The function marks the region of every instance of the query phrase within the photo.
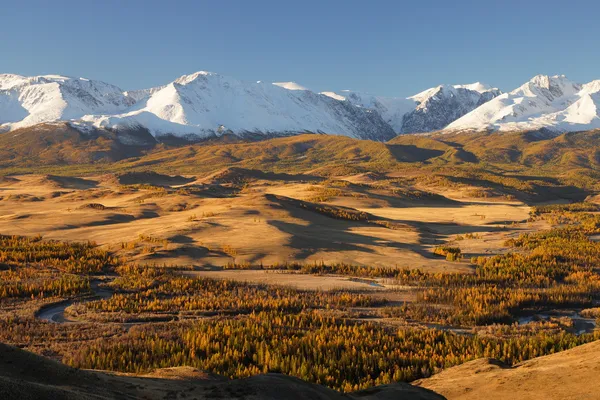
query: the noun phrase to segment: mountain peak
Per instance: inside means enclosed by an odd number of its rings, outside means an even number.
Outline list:
[[[323,91],[325,92],[320,92],[320,94],[334,99],[339,101],[343,101],[346,100],[346,97],[334,92],[330,91]]]
[[[67,76],[51,74],[47,75],[43,75],[36,78],[39,78],[44,79],[52,81],[58,81],[77,80],[77,79],[82,80],[89,81],[89,79],[83,78],[75,78]]]
[[[559,84],[563,85],[573,83],[564,75],[554,75],[552,76],[540,74],[535,76],[526,83],[528,83],[544,88],[549,89],[551,85],[555,85]]]
[[[430,88],[410,97],[409,98],[420,103],[424,103],[438,95],[446,95],[453,96],[457,94],[457,90],[465,90],[471,92],[476,95],[480,95],[489,92],[495,92],[496,95],[502,93],[496,88],[494,88],[489,85],[479,82],[474,82],[476,83],[457,85],[443,84]]]
[[[281,87],[290,90],[294,91],[297,90],[305,90],[303,91],[309,90],[309,89],[295,82],[291,81],[287,82],[274,82],[273,85]]]
[[[177,83],[182,85],[186,85],[199,79],[204,77],[211,76],[219,76],[216,73],[207,71],[198,71],[188,75],[183,75],[175,80],[174,83]]]
[[[252,134],[277,135],[288,135],[308,132],[338,134],[364,139],[387,140],[395,136],[395,132],[379,114],[347,102],[340,102],[316,94],[293,82],[273,84],[265,82],[245,81],[205,71],[182,76],[165,86],[131,93],[126,96],[136,101],[135,105],[116,113],[100,115],[90,112],[82,119],[90,128],[129,129],[145,128],[156,137],[173,135],[194,140],[218,136],[226,132],[241,136]]]
[[[423,103],[446,89],[446,91],[454,89],[451,85],[442,84],[425,90],[414,95],[408,98],[411,99],[419,103]]]
[[[595,96],[589,96],[600,90],[600,82],[596,81],[583,85],[571,81],[564,75],[536,75],[518,88],[494,99],[484,104],[468,114],[450,124],[447,130],[484,130],[488,129],[510,131],[547,129],[559,132],[592,129],[600,126],[599,105]]]
[[[491,85],[487,84],[478,81],[470,84],[456,85],[454,85],[454,88],[461,89],[459,88],[475,91],[481,93],[492,91],[498,91],[498,88],[492,87]]]
[[[478,82],[473,84],[463,85],[450,85],[446,84],[433,87],[407,98],[377,96],[364,93],[345,90],[338,92],[321,92],[321,94],[340,101],[346,101],[357,106],[375,111],[380,114],[387,123],[398,133],[417,133],[441,130],[453,121],[500,94],[499,90],[493,89],[488,85]]]
[[[547,75],[537,75],[511,93],[516,94],[521,94],[527,96],[539,96],[548,97],[550,101],[566,95],[572,95],[581,90],[582,85],[571,81],[564,75],[555,75],[551,76]],[[542,93],[538,91],[542,89]]]
[[[7,90],[21,82],[24,82],[26,79],[26,77],[20,75],[12,74],[4,73],[6,74],[0,74],[0,90]]]
[[[595,80],[582,85],[582,87],[581,94],[586,93],[588,94],[600,92],[600,80]]]

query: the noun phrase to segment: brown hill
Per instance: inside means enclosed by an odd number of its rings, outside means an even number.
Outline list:
[[[472,400],[477,399],[493,400],[498,399],[564,400],[569,399],[600,399],[600,381],[598,377],[600,370],[600,340],[552,355],[537,358],[524,362],[514,367],[509,367],[495,360],[483,359],[473,361],[445,370],[430,378],[414,382],[418,386],[430,389],[451,399]]]
[[[551,136],[541,133],[527,132],[467,133],[442,133],[423,135],[401,135],[391,140],[387,145],[394,145],[413,146],[420,151],[429,151],[436,150],[444,153],[437,159],[444,159],[449,162],[456,163],[466,162],[470,163],[515,164],[530,167],[534,166],[547,168],[559,166],[581,169],[598,169],[600,165],[600,129],[590,131],[566,133],[556,137]]]
[[[75,189],[82,190],[94,188],[97,186],[98,182],[92,180],[74,177],[62,176],[49,175],[45,175],[40,177],[37,181],[31,183],[38,185],[51,187],[57,189]]]
[[[519,164],[527,167],[538,166],[566,166],[579,169],[597,169],[600,165],[600,130],[569,133],[554,137],[540,133],[524,132],[488,133],[438,133],[414,135],[401,135],[386,143],[353,139],[343,136],[310,134],[253,141],[235,141],[227,140],[209,141],[193,144],[186,142],[160,144],[146,131],[115,132],[100,130],[83,133],[67,123],[39,124],[0,135],[0,168],[12,166],[36,167],[46,165],[96,164],[128,159],[132,165],[153,165],[157,163],[165,163],[179,168],[201,163],[215,171],[223,166],[237,164],[241,167],[259,169],[269,165],[275,170],[286,165],[287,170],[297,167],[307,170],[328,165],[375,165],[385,169],[404,163],[467,164],[491,163],[496,164]],[[151,154],[143,155],[150,150]]]
[[[481,197],[501,197],[528,203],[559,200],[580,201],[600,191],[600,131],[570,133],[555,137],[523,132],[483,134],[478,133],[402,135],[386,143],[352,139],[344,136],[310,134],[256,141],[232,142],[225,141],[190,144],[171,144],[125,145],[136,141],[131,138],[125,139],[112,132],[102,131],[84,134],[66,124],[48,124],[0,135],[0,176],[28,173],[77,176],[81,177],[103,173],[112,174],[117,181],[126,179],[128,173],[153,172],[160,174],[206,177],[197,183],[219,183],[261,180],[309,180],[319,177],[332,178],[363,174],[369,172],[396,179],[403,185],[412,185],[419,189],[440,194],[449,190],[467,190]],[[155,177],[136,175],[130,181],[139,183],[143,180],[156,181]]]
[[[84,165],[91,171],[122,172],[128,170],[150,169],[162,172],[185,174],[207,174],[232,166],[246,169],[290,173],[310,173],[325,176],[354,174],[371,171],[388,172],[414,167],[436,169],[454,167],[465,169],[506,170],[508,165],[522,173],[529,170],[553,175],[570,176],[576,173],[596,173],[600,168],[600,130],[564,134],[557,137],[532,132],[484,133],[437,133],[422,135],[401,135],[386,143],[352,139],[344,136],[311,134],[274,138],[258,141],[233,141],[224,140],[195,143],[158,144],[147,131],[118,133],[102,130],[83,133],[65,123],[39,125],[0,135],[0,168],[9,173],[17,167],[21,170],[35,168],[38,173],[41,165],[50,171],[65,171],[65,166]]]
[[[0,168],[5,168],[17,166],[28,166],[32,167],[98,163],[99,162],[112,162],[126,158],[141,155],[143,151],[152,148],[156,143],[155,139],[147,132],[133,132],[115,133],[104,130],[97,130],[86,134],[72,127],[67,123],[54,123],[52,124],[43,124],[15,130],[8,133],[0,134]]]

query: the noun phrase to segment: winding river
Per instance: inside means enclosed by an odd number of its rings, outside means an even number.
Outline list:
[[[83,323],[86,321],[71,319],[65,315],[65,309],[76,303],[83,303],[95,300],[109,298],[115,293],[112,289],[99,286],[101,282],[97,280],[91,282],[92,295],[82,299],[72,299],[50,304],[41,308],[36,314],[36,318],[52,323],[62,323],[66,324],[77,323]],[[592,318],[585,318],[580,315],[580,310],[563,310],[565,311],[544,312],[540,312],[522,316],[518,319],[518,323],[522,325],[537,320],[548,320],[552,317],[567,317],[571,319],[573,325],[570,331],[578,335],[593,332],[596,328],[596,320]],[[459,334],[466,334],[470,331],[466,329],[433,324],[427,324],[432,328],[447,330]],[[358,282],[371,284],[371,281],[355,278]]]
[[[77,299],[67,300],[45,306],[40,309],[36,314],[37,318],[52,323],[81,323],[82,321],[73,320],[68,318],[65,314],[65,309],[75,303],[83,303],[95,300],[110,298],[114,292],[113,290],[99,286],[100,281],[92,281],[90,285],[93,295],[84,299]]]

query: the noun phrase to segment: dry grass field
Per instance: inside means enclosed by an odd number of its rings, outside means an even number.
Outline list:
[[[220,267],[227,264],[347,263],[400,268],[422,268],[433,271],[469,271],[468,263],[447,262],[431,255],[432,248],[466,234],[472,238],[464,242],[473,254],[501,252],[503,239],[539,227],[526,223],[529,208],[521,203],[452,198],[408,187],[399,192],[396,183],[384,176],[366,183],[356,184],[357,176],[347,176],[326,180],[317,176],[264,174],[249,170],[227,169],[207,176],[170,176],[151,173],[114,174],[80,177],[61,177],[49,175],[16,175],[0,183],[0,232],[13,235],[41,235],[45,238],[70,241],[89,240],[139,263]]]

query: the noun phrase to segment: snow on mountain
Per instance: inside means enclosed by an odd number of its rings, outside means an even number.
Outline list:
[[[348,91],[337,94],[330,92],[318,94],[294,82],[246,82],[204,71],[200,71],[193,74],[185,75],[166,85],[148,89],[123,92],[117,87],[101,82],[55,75],[28,77],[6,74],[0,76],[0,132],[45,122],[68,121],[85,132],[96,127],[112,129],[146,129],[156,136],[173,135],[191,138],[201,138],[228,133],[243,135],[250,133],[284,135],[308,132],[339,134],[365,139],[386,140],[398,133],[426,132],[440,129],[478,104],[494,90],[480,83],[460,86],[441,86],[430,89],[410,98],[399,98],[375,96]]]
[[[477,82],[477,83],[466,85],[442,85],[429,89],[409,98],[418,103],[415,109],[404,116],[400,133],[404,133],[427,132],[445,129],[449,124],[501,94],[499,90]]]
[[[499,96],[453,122],[446,129],[451,130],[538,130],[543,128],[556,131],[570,131],[590,129],[600,127],[600,122],[597,107],[599,103],[600,81],[594,81],[584,85],[572,82],[563,75],[550,76],[538,75],[518,88],[510,92]]]
[[[329,92],[321,92],[325,95],[341,101],[348,101],[359,106],[375,110],[382,115],[383,119],[398,133],[411,133],[428,132],[443,129],[450,123],[501,93],[498,89],[477,82],[472,84],[462,85],[442,85],[428,89],[408,98],[375,96],[351,91],[343,91],[339,93]]]
[[[0,132],[45,122],[68,121],[85,131],[95,127],[115,129],[147,129],[156,136],[169,134],[194,138],[202,138],[228,132],[240,135],[251,133],[283,135],[307,132],[340,134],[358,138],[385,140],[393,137],[395,133],[376,112],[338,101],[311,91],[293,82],[280,83],[244,82],[205,71],[201,71],[190,75],[185,75],[166,85],[149,89],[125,92],[114,86],[105,83],[79,78],[52,76],[25,77],[17,75],[0,75]]]
[[[130,94],[138,99],[137,104],[125,112],[111,115],[87,115],[81,119],[93,126],[116,129],[146,127],[154,136],[174,135],[192,138],[202,138],[222,134],[227,132],[239,135],[254,133],[281,135],[307,132],[340,134],[358,138],[385,140],[395,136],[394,132],[376,113],[303,89],[298,85],[285,84],[285,87],[264,82],[245,82],[213,73],[201,71],[190,75],[184,75],[168,85],[141,93]]]
[[[482,93],[490,91],[498,91],[498,89],[491,86],[490,85],[479,82],[474,82],[476,83],[461,85],[454,85],[455,88],[461,88],[470,90]]]
[[[156,137],[172,135],[195,140],[230,133],[242,136],[250,134],[287,135],[309,132],[339,134],[362,139],[387,140],[400,133],[414,133],[441,130],[535,130],[545,128],[559,132],[600,128],[600,80],[583,85],[569,81],[566,77],[538,75],[515,90],[503,94],[497,89],[479,82],[463,85],[439,85],[407,98],[377,96],[350,91],[316,93],[294,82],[247,82],[204,71],[200,71],[179,78],[168,84],[154,88],[124,92],[118,87],[98,81],[54,75],[28,77],[11,74],[0,74],[0,132],[42,123],[66,121],[86,133],[96,128],[127,131],[145,129]]]
[[[400,133],[404,115],[415,108],[416,103],[409,99],[397,97],[388,97],[378,96],[346,90],[344,90],[339,93],[329,92],[322,92],[323,95],[339,101],[345,101],[363,108],[373,110],[381,115],[385,122],[387,122],[396,133]]]
[[[345,101],[346,99],[346,97],[338,94],[334,92],[329,91],[325,91],[320,93],[321,94],[339,101]]]
[[[275,82],[272,84],[289,90],[309,90],[309,89],[295,82],[291,81],[289,82]]]
[[[85,114],[112,113],[117,112],[134,104],[134,100],[127,97],[118,87],[101,82],[78,78],[72,78],[54,75],[30,77],[8,74],[0,74],[0,130],[5,130],[34,125],[39,123],[82,118]]]

